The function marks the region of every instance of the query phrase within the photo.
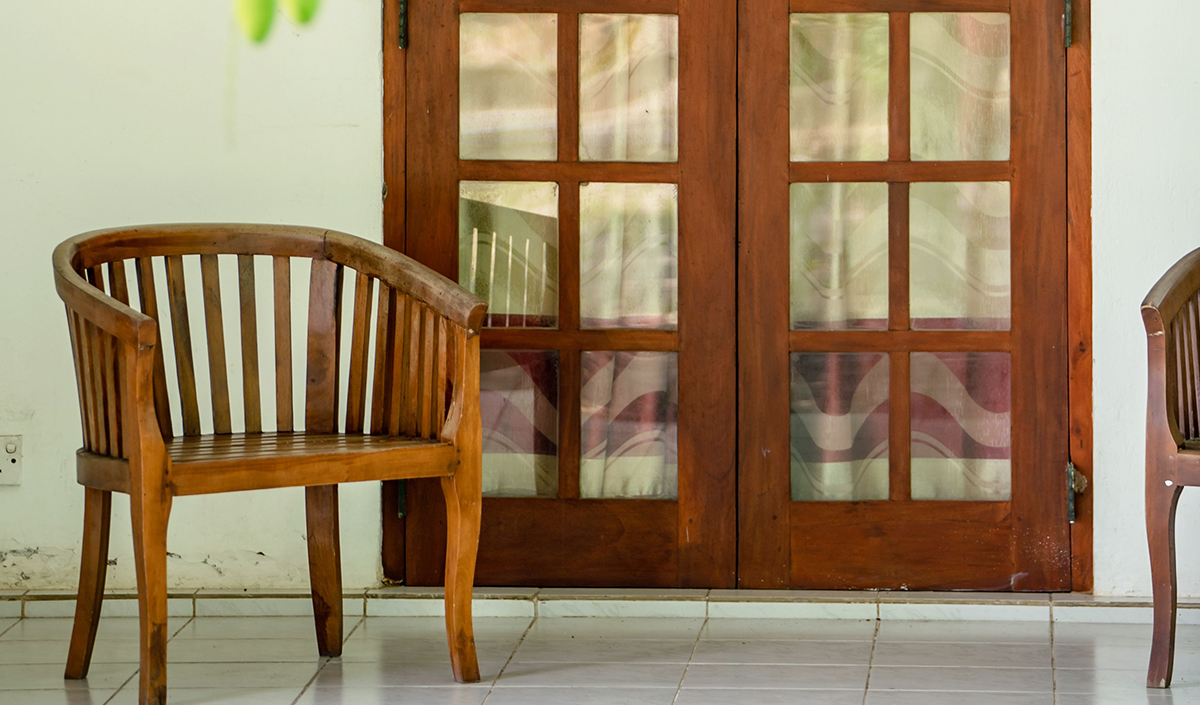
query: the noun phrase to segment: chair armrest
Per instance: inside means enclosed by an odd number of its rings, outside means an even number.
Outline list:
[[[101,329],[123,341],[140,348],[152,347],[157,341],[157,325],[153,319],[110,296],[93,286],[77,273],[74,267],[78,253],[77,237],[61,243],[53,252],[53,262],[56,290],[68,308]]]

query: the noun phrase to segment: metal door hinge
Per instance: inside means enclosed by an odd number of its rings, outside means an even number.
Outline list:
[[[398,8],[398,44],[401,49],[407,48],[409,39],[408,34],[407,0],[397,0]]]
[[[1082,473],[1078,471],[1075,465],[1069,461],[1067,465],[1068,507],[1068,518],[1071,523],[1076,522],[1076,495],[1086,491],[1088,484],[1087,479]]]
[[[1073,37],[1072,19],[1073,11],[1073,4],[1072,0],[1064,0],[1064,46],[1069,49],[1072,45]]]

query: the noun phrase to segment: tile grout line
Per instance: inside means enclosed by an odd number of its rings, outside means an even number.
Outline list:
[[[505,663],[498,672],[481,704],[484,705],[493,692],[498,682],[507,668],[512,662],[517,652],[536,623],[538,619],[535,608],[535,616],[523,633],[517,644],[513,649]]]
[[[706,616],[699,630],[687,663],[682,674],[674,697],[672,701],[672,705],[676,704],[682,692],[682,686],[688,672],[693,659],[698,648],[699,642],[703,634],[709,620],[706,612]]]
[[[868,661],[866,680],[864,686],[863,705],[866,705],[867,699],[869,695],[869,687],[874,654],[876,647],[881,626],[881,619],[877,618],[875,621],[875,625],[872,642],[872,646]]]
[[[0,630],[0,638],[5,634],[12,629],[23,620],[23,617],[17,617],[14,621],[9,627],[2,630]]]
[[[122,690],[129,685],[129,683],[135,679],[140,671],[140,663],[139,665],[139,669],[135,670],[121,685],[117,687],[109,697],[104,700],[102,705],[107,705],[113,701]]]

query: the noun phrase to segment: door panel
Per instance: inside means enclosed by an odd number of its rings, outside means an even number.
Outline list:
[[[740,6],[739,200],[739,441],[739,584],[743,587],[1053,590],[1069,585],[1065,482],[1066,449],[1064,55],[1055,14],[1030,0],[805,0],[745,1]]]
[[[735,31],[733,2],[554,0],[461,0],[456,3],[411,2],[409,68],[422,79],[408,83],[407,252],[489,300],[481,364],[485,496],[477,584],[523,585],[730,586],[735,582],[735,196]],[[444,533],[442,499],[436,483],[409,482],[405,581],[417,585],[441,582]]]

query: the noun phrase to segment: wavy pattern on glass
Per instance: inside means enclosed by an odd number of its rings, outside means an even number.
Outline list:
[[[913,160],[1008,160],[1010,151],[1010,16],[1003,13],[912,13],[911,18],[911,152]]]
[[[678,499],[678,456],[677,437],[678,413],[677,352],[654,352],[582,351],[580,496],[585,499],[598,498]]]
[[[460,185],[459,218],[459,284],[486,300],[490,306],[483,325],[493,327],[555,327],[557,323],[558,297],[558,184],[551,182],[482,182],[462,181]]]
[[[886,329],[888,312],[888,185],[881,183],[792,183],[790,188],[790,296],[792,329]]]
[[[889,486],[888,448],[889,430],[889,364],[887,355],[879,353],[795,353],[790,356],[791,367],[791,498],[795,501],[851,501],[887,499]]]
[[[634,328],[673,329],[677,327],[678,214],[678,190],[675,184],[612,183],[586,183],[580,185],[580,295],[581,325],[585,328]]]
[[[488,13],[465,13],[460,16],[460,100],[459,151],[461,159],[514,160],[555,160],[557,156],[557,16],[552,14]]]
[[[1007,501],[1011,496],[1011,361],[1008,353],[992,352],[956,353],[915,353],[911,354],[911,490],[913,500],[948,500]]]
[[[791,14],[790,20],[790,157],[792,161],[875,161],[888,159],[888,131],[889,41],[888,16],[882,13],[860,14],[838,13],[834,14]]]
[[[973,329],[1006,330],[1010,328],[1011,298],[1010,185],[1006,182],[973,182],[969,183],[913,183],[910,188],[910,312],[912,329]]]
[[[485,496],[523,496],[556,497],[558,490],[558,351],[514,351],[482,350],[480,358],[480,398],[483,433],[483,491]]]
[[[666,15],[621,14],[582,14],[579,19],[580,53],[580,132],[579,157],[581,161],[674,162],[678,154],[678,17]]]

